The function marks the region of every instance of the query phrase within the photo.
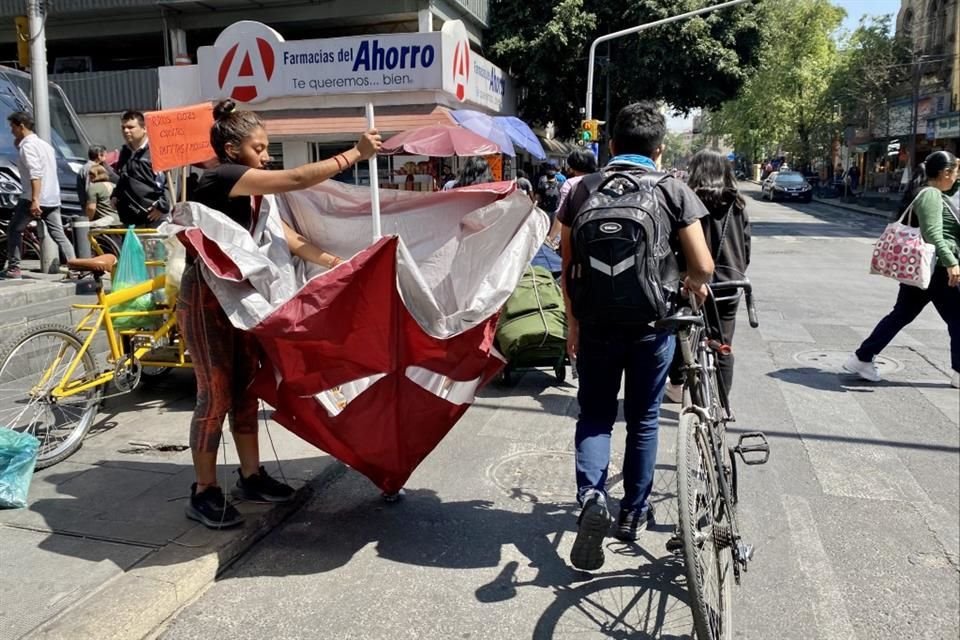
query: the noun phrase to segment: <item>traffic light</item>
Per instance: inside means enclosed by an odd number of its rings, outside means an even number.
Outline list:
[[[581,140],[587,143],[599,141],[599,129],[600,121],[592,119],[590,120],[583,120],[581,126]]]
[[[27,16],[17,16],[15,19],[15,27],[18,52],[18,61],[21,67],[28,69],[30,66],[30,35]]]

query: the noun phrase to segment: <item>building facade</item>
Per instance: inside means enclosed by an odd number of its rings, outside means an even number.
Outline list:
[[[903,0],[897,19],[897,35],[908,41],[912,54],[912,83],[901,89],[899,98],[891,104],[889,119],[892,135],[900,136],[901,149],[907,149],[910,135],[916,135],[916,162],[933,150],[946,149],[957,152],[960,135],[960,67],[958,60],[960,50],[960,0]],[[916,131],[911,131],[915,109],[917,116]]]
[[[462,21],[472,48],[480,50],[488,13],[488,0],[256,0],[62,0],[51,3],[45,24],[49,76],[62,87],[81,118],[91,140],[113,147],[121,144],[117,115],[125,109],[153,110],[160,107],[160,68],[178,64],[187,65],[197,62],[196,53],[200,48],[211,46],[229,25],[245,20],[264,23],[282,33],[287,40],[303,40],[374,34],[438,32],[447,21]],[[25,12],[25,0],[0,0],[0,63],[17,67],[17,30],[14,19]]]

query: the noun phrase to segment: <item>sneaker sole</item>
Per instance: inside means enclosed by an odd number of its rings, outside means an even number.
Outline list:
[[[242,517],[236,520],[218,521],[211,520],[192,507],[192,505],[188,505],[185,510],[185,514],[188,519],[199,522],[208,528],[217,530],[231,528],[243,524],[244,521]]]
[[[244,489],[235,486],[231,490],[231,495],[236,499],[251,503],[264,504],[282,504],[291,502],[296,498],[296,493],[292,494],[288,497],[274,497],[259,495],[252,495],[247,493]]]
[[[882,382],[882,378],[873,378],[866,376],[859,371],[848,368],[845,364],[841,367],[843,372],[848,373],[846,374],[854,375],[865,381],[872,382]]]
[[[606,560],[603,548],[603,541],[609,530],[611,522],[609,514],[603,506],[598,503],[593,503],[581,517],[577,535],[571,551],[571,563],[575,568],[586,571],[591,571],[601,568]]]

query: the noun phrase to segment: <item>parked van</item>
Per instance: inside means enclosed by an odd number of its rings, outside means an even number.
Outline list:
[[[60,87],[51,81],[49,85],[51,141],[56,153],[63,215],[82,215],[76,190],[76,175],[86,160],[89,141],[74,110]],[[12,112],[23,111],[33,113],[32,97],[32,84],[30,75],[9,67],[0,66],[0,120],[3,126],[0,130],[0,218],[9,219],[22,190],[17,163],[18,153],[7,125],[7,118]]]

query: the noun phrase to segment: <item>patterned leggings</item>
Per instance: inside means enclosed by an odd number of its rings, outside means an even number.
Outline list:
[[[197,401],[191,423],[190,446],[194,451],[206,453],[217,452],[225,418],[229,413],[231,430],[234,434],[253,434],[258,432],[258,399],[247,390],[256,375],[258,363],[257,347],[252,336],[233,327],[215,296],[196,267],[192,265],[184,271],[176,309],[177,321],[192,359],[197,382]]]

